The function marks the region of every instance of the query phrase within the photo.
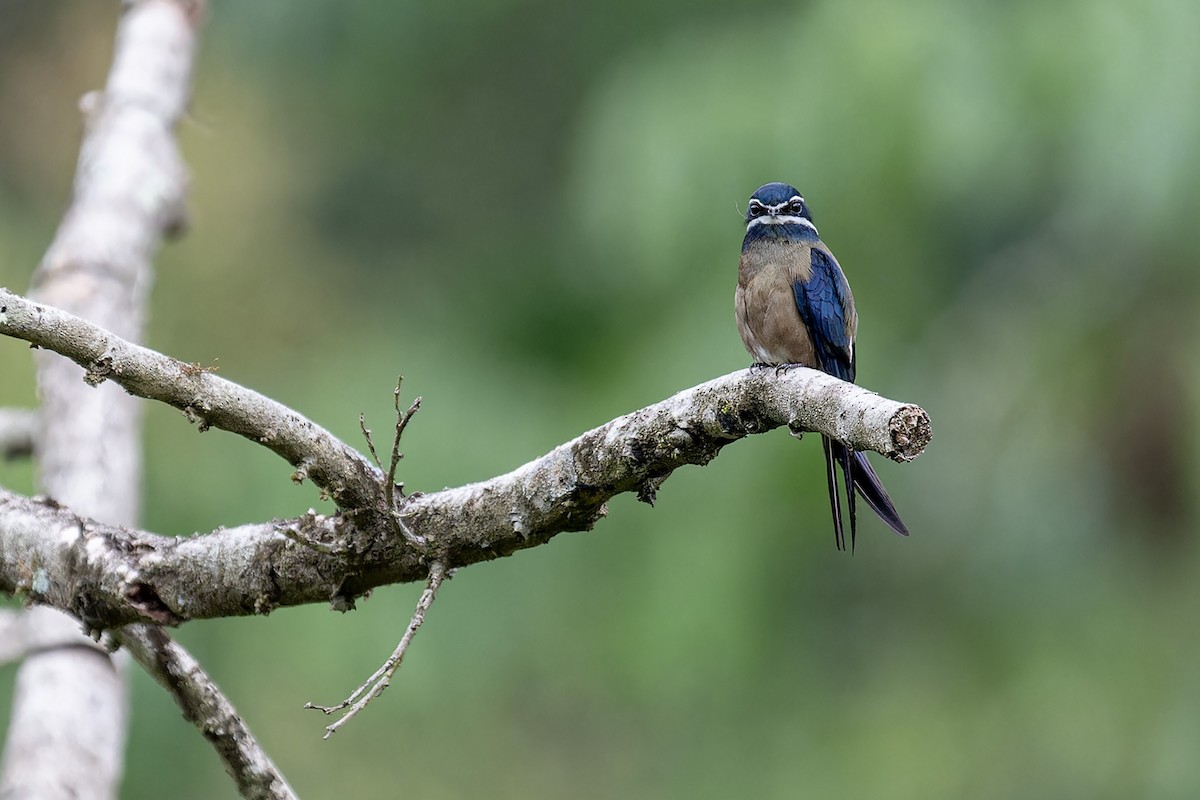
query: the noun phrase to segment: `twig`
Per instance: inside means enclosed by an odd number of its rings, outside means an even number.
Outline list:
[[[392,445],[390,462],[384,483],[383,500],[385,512],[395,532],[400,534],[408,542],[418,547],[423,547],[426,543],[424,537],[415,534],[403,520],[396,502],[396,492],[397,486],[395,478],[398,464],[403,455],[399,449],[401,436],[410,419],[420,407],[421,397],[416,398],[406,413],[400,410],[399,399],[403,378],[401,374],[393,392],[393,399],[397,420]],[[365,414],[359,413],[359,425],[375,464],[382,472],[383,466],[376,450],[372,436],[372,431],[365,426]]]
[[[297,796],[253,735],[231,703],[193,657],[158,626],[132,625],[115,634],[119,641],[154,679],[168,691],[185,716],[214,747],[227,772],[234,780],[242,797],[260,800],[289,800]]]
[[[426,586],[419,599],[409,624],[395,649],[382,666],[378,669],[359,687],[339,704],[332,706],[322,706],[307,702],[303,708],[320,710],[327,715],[349,708],[337,721],[326,727],[326,732],[323,738],[327,739],[343,725],[359,713],[388,687],[392,678],[401,665],[403,658],[417,631],[423,623],[426,615],[436,598],[436,594],[446,574],[446,567],[441,561],[431,563]]]
[[[397,486],[395,478],[399,461],[403,458],[400,448],[400,441],[405,429],[412,417],[420,408],[422,398],[418,396],[405,413],[400,410],[400,395],[403,377],[398,375],[396,387],[393,392],[393,403],[397,418],[393,439],[390,462],[385,483],[385,501],[388,512],[399,531],[407,540],[416,545],[423,546],[426,542],[425,538],[413,532],[402,518],[401,511],[396,504],[395,494]]]
[[[383,467],[372,439],[372,431],[366,427],[365,420],[365,413],[360,412],[359,419],[359,423],[360,429],[367,443],[370,453],[375,464],[382,473]]]
[[[399,376],[393,394],[394,404],[397,420],[394,434],[392,452],[387,477],[386,491],[389,508],[395,509],[394,492],[396,485],[395,477],[398,465],[403,456],[399,448],[401,439],[405,429],[412,417],[420,408],[422,400],[420,396],[416,397],[406,412],[401,412],[400,405],[400,395],[403,376]]]

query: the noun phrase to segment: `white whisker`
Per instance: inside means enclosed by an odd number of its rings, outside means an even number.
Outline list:
[[[815,225],[809,220],[803,217],[791,215],[785,215],[783,216],[763,216],[752,218],[747,224],[747,230],[757,225],[763,224],[772,225],[783,225],[787,224],[800,225],[806,227],[816,233]]]

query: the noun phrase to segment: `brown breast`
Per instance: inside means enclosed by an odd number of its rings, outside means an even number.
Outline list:
[[[812,367],[817,365],[812,341],[796,307],[792,286],[796,280],[807,281],[811,276],[811,246],[804,242],[768,240],[756,243],[742,254],[739,265],[739,276],[735,299],[735,315],[739,332],[747,349],[756,361],[771,364],[797,363]]]

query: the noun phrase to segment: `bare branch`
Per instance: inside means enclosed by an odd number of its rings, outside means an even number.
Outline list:
[[[389,686],[391,679],[399,668],[406,652],[436,598],[436,593],[447,573],[444,565],[439,562],[432,562],[425,589],[422,593],[406,630],[392,654],[367,680],[342,702],[334,706],[321,706],[306,702],[304,708],[320,710],[327,715],[349,708],[340,719],[326,727],[325,740],[360,712]]]
[[[170,693],[185,716],[214,747],[227,772],[234,780],[242,797],[257,800],[290,800],[297,797],[270,758],[261,747],[235,709],[191,655],[160,628],[148,625],[132,625],[118,632],[117,639],[149,674]]]
[[[37,425],[37,415],[35,411],[20,409],[8,409],[0,408],[0,457],[7,460],[30,456],[33,451]]]
[[[203,431],[213,427],[236,433],[280,455],[297,469],[296,478],[308,477],[344,509],[379,507],[383,474],[353,449],[291,408],[209,372],[133,343],[76,316],[52,307],[39,304],[0,288],[0,333],[18,338],[65,356],[85,369],[84,380],[96,386],[109,379],[133,395],[166,403],[180,410]]]
[[[932,436],[925,412],[813,370],[800,368],[784,372],[743,370],[718,378],[598,427],[507,474],[483,482],[408,498],[401,512],[409,526],[427,539],[426,547],[416,548],[397,535],[386,514],[326,516],[312,513],[293,520],[222,529],[205,536],[177,539],[101,524],[53,504],[0,491],[0,590],[28,594],[33,600],[66,609],[97,629],[144,621],[175,624],[191,619],[265,613],[276,607],[327,601],[339,608],[349,608],[356,597],[379,585],[425,580],[432,560],[454,569],[545,543],[562,531],[589,529],[605,512],[605,501],[620,492],[634,492],[647,500],[680,465],[708,463],[729,442],[780,427],[821,432],[902,462],[917,457]],[[812,515],[813,526],[824,526],[824,509]],[[325,549],[297,544],[303,540],[328,544]]]

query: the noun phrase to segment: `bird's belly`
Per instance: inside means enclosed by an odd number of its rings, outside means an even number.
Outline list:
[[[788,271],[779,265],[769,264],[760,269],[744,284],[739,283],[735,297],[735,314],[740,335],[747,350],[756,361],[769,364],[800,364],[816,368],[815,353],[811,339],[797,309]]]

